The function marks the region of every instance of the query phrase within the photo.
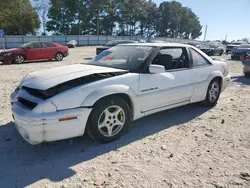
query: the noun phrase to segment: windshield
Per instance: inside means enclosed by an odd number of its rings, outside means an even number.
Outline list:
[[[126,70],[133,71],[137,70],[145,61],[149,55],[150,55],[154,48],[155,47],[145,46],[116,46],[104,51],[98,55],[86,64],[115,68]]]
[[[25,43],[21,45],[20,48],[24,48],[28,47],[31,43]]]

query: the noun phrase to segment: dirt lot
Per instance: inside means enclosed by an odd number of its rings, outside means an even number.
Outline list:
[[[81,187],[85,188],[98,187],[104,187],[111,188],[115,187],[136,188],[142,187],[153,188],[201,187],[212,188],[250,187],[250,93],[250,78],[243,78],[241,62],[228,60],[229,56],[218,57],[228,62],[233,81],[221,97],[217,106],[211,109],[198,104],[190,105],[156,114],[134,122],[131,127],[130,132],[117,141],[109,144],[101,145],[94,143],[87,137],[33,146],[26,143],[16,131],[12,121],[9,101],[9,97],[12,91],[26,74],[35,71],[57,66],[83,62],[96,54],[93,47],[71,49],[70,56],[61,62],[39,62],[20,65],[0,65],[1,80],[0,99],[0,187],[8,188],[17,187]]]

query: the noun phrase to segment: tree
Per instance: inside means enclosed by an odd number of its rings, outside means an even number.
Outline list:
[[[53,31],[55,34],[64,35],[70,34],[77,18],[78,7],[78,0],[51,0],[50,3],[51,6],[48,12],[48,18],[49,20],[46,25],[48,31]]]
[[[230,43],[228,41],[224,40],[222,42],[223,45],[228,45]]]
[[[200,24],[199,19],[196,14],[192,12],[191,8],[183,7],[180,2],[172,1],[170,2],[164,2],[160,4],[159,9],[159,18],[157,24],[156,30],[158,36],[170,37],[175,38],[184,38],[188,39],[190,38],[194,39],[199,37],[202,33],[201,31],[202,27]]]
[[[41,18],[42,26],[43,32],[42,30],[42,35],[46,35],[46,31],[47,17],[48,12],[49,8],[49,1],[47,0],[33,0],[33,8],[36,10],[40,17]]]
[[[5,0],[1,0],[0,15],[0,28],[4,29],[7,35],[18,35],[35,34],[36,30],[40,27],[40,20],[38,15],[35,10],[31,5],[30,1],[28,0],[10,0],[12,1]]]
[[[157,13],[158,10],[157,5],[150,0],[148,1],[146,1],[142,2],[141,9],[141,10],[139,13],[139,30],[140,28],[139,35],[142,37],[147,36],[145,37],[150,37],[155,34],[155,31],[158,14]]]
[[[249,38],[244,38],[240,41],[244,41],[248,43],[249,43]]]

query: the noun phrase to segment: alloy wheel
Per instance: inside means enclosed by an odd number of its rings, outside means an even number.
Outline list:
[[[19,64],[24,62],[24,57],[20,55],[19,55],[15,57],[15,63]]]
[[[105,109],[101,114],[98,121],[98,129],[101,134],[106,137],[110,137],[114,136],[120,132],[123,127],[125,123],[125,113],[123,109],[121,107],[113,105]]]
[[[209,91],[209,98],[210,102],[215,102],[216,101],[218,97],[220,92],[220,88],[218,83],[216,82],[214,82],[211,86],[210,90]]]
[[[61,53],[57,53],[56,56],[56,60],[61,61],[63,59],[63,55]]]

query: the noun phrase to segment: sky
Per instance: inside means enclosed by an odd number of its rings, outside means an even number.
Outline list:
[[[227,41],[237,40],[244,38],[250,38],[250,0],[175,0],[179,2],[184,6],[191,8],[194,13],[199,17],[200,22],[203,27],[202,32],[203,33],[199,40],[204,40],[205,27],[207,24],[207,33],[206,40],[218,40],[225,39],[227,34]],[[152,0],[159,5],[159,4],[165,0]]]

